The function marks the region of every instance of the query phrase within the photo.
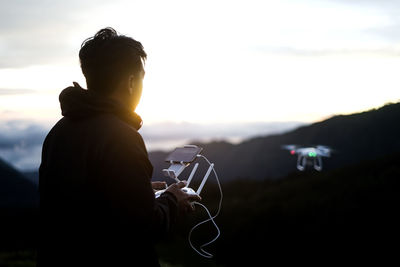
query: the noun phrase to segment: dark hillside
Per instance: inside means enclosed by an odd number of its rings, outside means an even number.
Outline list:
[[[28,181],[24,176],[4,161],[0,159],[0,203],[1,225],[2,229],[0,241],[0,250],[14,250],[30,248],[34,248],[36,240],[37,228],[38,203],[39,199],[38,190],[37,186]],[[0,266],[3,266],[0,259]]]
[[[292,156],[280,147],[285,144],[312,145],[326,145],[331,147],[335,150],[331,158],[323,158],[324,170],[329,170],[392,153],[400,150],[400,103],[386,105],[381,108],[351,115],[345,115],[335,116],[324,121],[305,126],[284,134],[254,138],[235,145],[224,142],[217,142],[206,144],[200,144],[204,149],[204,154],[214,162],[220,173],[221,179],[227,181],[238,178],[261,179],[276,179],[296,170],[296,156]],[[162,177],[161,169],[167,166],[163,161],[167,153],[159,152],[150,153],[150,157],[155,167],[154,178]]]
[[[358,164],[322,173],[310,172],[291,174],[280,180],[272,181],[238,180],[225,184],[223,188],[224,193],[223,210],[217,221],[222,233],[217,245],[212,245],[205,249],[217,254],[215,260],[205,260],[192,251],[187,242],[188,229],[206,215],[199,208],[194,219],[184,224],[180,239],[176,239],[174,245],[168,245],[168,249],[161,246],[160,250],[165,260],[193,266],[252,266],[261,262],[266,266],[275,263],[316,263],[322,266],[332,263],[352,262],[357,264],[375,261],[382,263],[396,258],[397,252],[394,245],[400,236],[398,211],[400,176],[400,152],[374,160],[364,161]],[[204,202],[215,212],[219,195],[217,189],[210,186],[203,196]],[[209,225],[200,229],[192,238],[199,244],[213,237],[216,233]],[[192,264],[197,261],[198,265]]]
[[[0,208],[7,207],[17,207],[28,208],[35,207],[38,203],[38,189],[34,184],[27,180],[25,176],[1,159],[0,160]]]

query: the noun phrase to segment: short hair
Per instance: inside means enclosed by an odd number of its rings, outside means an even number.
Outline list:
[[[136,75],[144,68],[143,65],[147,56],[141,43],[129,37],[123,35],[119,35],[113,28],[107,27],[97,32],[94,36],[87,39],[82,43],[79,53],[80,62],[82,71],[86,79],[88,89],[104,94],[108,94],[114,91],[115,87],[122,78],[127,75],[132,74]]]

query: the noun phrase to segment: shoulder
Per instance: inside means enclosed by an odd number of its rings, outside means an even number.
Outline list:
[[[153,167],[148,157],[148,154],[142,137],[137,130],[115,116],[111,115],[101,116],[102,124],[104,128],[101,136],[101,144],[102,146],[100,155],[100,161],[108,164],[111,162],[116,162],[118,168],[126,168],[130,170],[134,170],[136,172],[143,170],[147,177],[151,177]]]
[[[146,147],[142,137],[137,130],[118,118],[118,117],[111,114],[105,114],[95,118],[92,123],[93,133],[96,145],[102,146],[98,148],[101,152],[100,154],[107,158],[123,155],[127,158],[140,159],[147,162],[148,160],[148,155]]]
[[[45,139],[44,146],[56,143],[59,145],[64,146],[68,144],[73,145],[81,144],[83,150],[83,147],[96,151],[96,154],[101,155],[112,152],[125,151],[125,153],[132,153],[138,156],[148,157],[148,154],[143,139],[139,132],[134,128],[120,119],[116,115],[110,114],[100,114],[98,115],[82,119],[72,119],[68,117],[64,117],[57,122],[50,131]]]
[[[97,117],[101,122],[103,134],[104,138],[109,139],[114,142],[115,141],[121,141],[118,143],[127,144],[136,144],[140,146],[145,147],[145,145],[142,137],[136,129],[117,117],[111,114],[108,114]]]
[[[63,128],[65,128],[63,125],[65,124],[67,119],[64,117],[63,117],[52,127],[46,136],[44,141],[43,144],[44,147],[55,138],[55,137],[63,132]]]

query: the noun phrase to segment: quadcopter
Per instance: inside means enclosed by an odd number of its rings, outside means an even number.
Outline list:
[[[306,147],[302,147],[295,145],[285,145],[281,148],[289,150],[291,155],[298,154],[297,165],[297,169],[300,171],[305,171],[307,164],[313,166],[315,170],[320,171],[322,170],[322,157],[330,157],[332,149],[327,146],[321,145]]]

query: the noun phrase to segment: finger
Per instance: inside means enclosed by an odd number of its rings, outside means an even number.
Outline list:
[[[182,188],[186,186],[187,182],[185,181],[179,181],[181,182],[177,183],[176,184],[178,188]]]
[[[162,189],[166,189],[167,187],[167,186],[166,182],[158,181],[154,181],[156,182],[152,182],[152,188],[155,189],[161,190]]]
[[[203,199],[198,195],[191,195],[188,197],[191,202],[197,201],[201,201]]]

